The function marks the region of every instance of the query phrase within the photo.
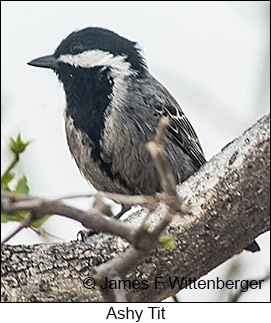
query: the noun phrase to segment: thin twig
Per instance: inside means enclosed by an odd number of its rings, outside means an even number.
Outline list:
[[[146,206],[153,205],[157,206],[160,201],[160,199],[153,196],[141,195],[125,195],[113,193],[102,192],[98,192],[97,195],[101,195],[101,196],[112,200],[117,203],[131,205],[144,205]]]
[[[160,197],[156,198],[152,196],[125,196],[118,194],[100,192],[98,196],[106,197],[120,203],[134,205],[138,204],[148,206],[149,210],[142,224],[137,227],[109,217],[105,215],[103,205],[99,203],[91,209],[87,211],[81,210],[63,203],[61,199],[56,199],[52,200],[30,197],[26,198],[17,194],[16,197],[7,192],[3,191],[1,201],[2,209],[8,214],[21,210],[28,210],[32,213],[31,222],[48,214],[58,214],[81,222],[85,227],[93,229],[96,232],[101,232],[113,234],[125,239],[132,244],[124,253],[117,258],[111,260],[95,269],[96,273],[95,278],[99,283],[106,277],[123,277],[150,252],[159,241],[159,237],[162,232],[172,220],[174,213],[166,208],[166,212],[155,228],[150,233],[145,227],[146,221],[162,200]],[[169,122],[166,118],[162,118],[159,124],[157,134],[154,142],[148,145],[150,151],[159,174],[165,198],[163,202],[175,210],[179,209],[176,188],[175,180],[171,169],[165,155],[164,139]],[[116,301],[121,301],[126,300],[124,289],[123,291],[116,293],[106,289],[102,291],[105,300]],[[69,197],[64,197],[65,199],[82,197],[82,195],[74,195]],[[93,194],[87,195],[84,197],[93,197]],[[24,228],[28,222],[20,225]]]
[[[33,217],[31,213],[30,215],[23,220],[13,232],[8,235],[8,236],[1,241],[1,246],[5,244],[7,242],[17,234],[23,229],[29,226],[30,226],[33,221]]]
[[[55,214],[67,217],[82,223],[86,228],[92,229],[96,232],[100,232],[112,234],[120,237],[131,243],[136,243],[133,238],[134,236],[135,226],[107,216],[97,210],[93,209],[86,211],[65,204],[59,200],[53,200],[37,198],[32,198],[20,200],[20,195],[16,194],[16,202],[14,202],[13,196],[2,191],[2,211],[8,214],[16,213],[16,211],[27,210],[33,212],[36,216],[35,220],[49,214]]]
[[[169,120],[164,116],[160,121],[157,134],[155,138],[154,142],[150,142],[147,144],[147,148],[150,152],[160,177],[162,189],[165,195],[164,198],[165,203],[173,209],[174,211],[179,212],[181,211],[181,206],[182,202],[178,195],[176,190],[177,186],[170,164],[165,155],[165,145],[164,138],[169,124]]]
[[[148,219],[152,212],[149,211],[138,229],[133,233],[137,244],[128,248],[125,253],[96,268],[96,274],[95,279],[101,282],[104,277],[110,277],[110,273],[113,269],[118,275],[123,277],[145,257],[158,243],[159,236],[172,220],[174,213],[166,209],[167,211],[154,229],[150,233],[145,227],[147,219]],[[164,139],[169,122],[168,118],[161,118],[158,128],[157,134],[154,142],[147,144],[147,148],[148,148],[154,161],[156,167],[160,176],[161,184],[166,196],[164,201],[171,209],[180,210],[180,206],[178,204],[179,201],[177,193],[175,180],[171,169],[165,155]],[[109,291],[102,290],[105,295],[106,299],[110,298],[111,301],[119,301],[118,297]],[[153,203],[148,202],[149,205],[157,205],[156,200],[152,199]],[[135,249],[135,247],[140,247],[140,249]],[[142,198],[146,200],[146,196]]]
[[[19,161],[20,159],[19,154],[15,154],[14,157],[14,159],[13,160],[4,173],[1,177],[1,182],[5,180],[5,179],[9,173],[15,166]]]
[[[124,286],[120,286],[120,288],[116,289],[104,288],[100,288],[101,292],[102,293],[104,302],[127,302],[126,293]],[[117,275],[112,274],[112,276],[108,277],[109,276],[105,277],[109,280],[113,280],[117,282],[119,282],[121,281],[121,277]]]

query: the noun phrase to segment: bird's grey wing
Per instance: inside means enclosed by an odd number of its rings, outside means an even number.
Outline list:
[[[156,80],[156,87],[160,90],[158,91],[161,103],[163,106],[163,115],[167,117],[170,121],[169,132],[169,137],[174,143],[182,148],[194,161],[197,164],[198,168],[206,162],[206,161],[201,145],[197,136],[192,126],[177,102],[172,95],[168,92],[166,88]],[[161,111],[161,107],[159,107],[159,111]]]

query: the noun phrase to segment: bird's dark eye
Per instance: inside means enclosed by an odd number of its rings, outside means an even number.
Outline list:
[[[81,43],[77,42],[75,44],[74,42],[71,46],[71,53],[73,54],[77,54],[82,52],[83,50],[83,45]]]

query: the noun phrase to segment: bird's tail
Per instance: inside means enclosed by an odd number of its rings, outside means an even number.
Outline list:
[[[257,242],[254,240],[254,241],[247,245],[244,249],[245,250],[249,251],[255,253],[253,252],[257,252],[261,250]]]

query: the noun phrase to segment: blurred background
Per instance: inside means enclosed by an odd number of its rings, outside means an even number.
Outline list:
[[[208,1],[196,2],[184,1],[180,2],[162,1],[158,2],[78,1],[63,2],[29,1],[2,1],[1,62],[2,71],[1,132],[1,161],[2,173],[8,166],[12,158],[9,148],[9,140],[20,132],[24,141],[32,140],[15,169],[16,176],[28,176],[31,194],[46,197],[56,197],[93,192],[93,188],[82,178],[68,150],[64,130],[63,113],[65,106],[64,92],[52,71],[32,68],[25,64],[29,61],[40,56],[51,54],[63,38],[73,31],[89,26],[98,26],[110,29],[131,40],[138,41],[144,51],[151,73],[168,88],[180,104],[196,130],[208,160],[229,142],[241,134],[259,118],[269,111],[270,99],[270,5],[269,1]],[[267,232],[257,239],[262,249],[261,253],[253,254],[244,252],[234,257],[201,279],[211,279],[215,277],[222,279],[260,279],[268,274],[270,259],[270,236]],[[33,231],[25,229],[8,242],[14,244],[24,244],[54,241],[68,241],[76,238],[76,234],[82,227],[76,222],[56,216],[51,218],[44,224],[44,229],[55,237],[40,238]],[[180,301],[229,301],[232,297],[230,291],[220,290],[184,290],[179,295]],[[268,281],[260,289],[244,292],[238,301],[270,301],[270,286]],[[6,236],[17,227],[17,223],[1,224],[2,237]],[[77,207],[86,208],[90,207],[90,202],[85,200],[73,201]],[[114,206],[114,210],[118,211],[118,206]]]

